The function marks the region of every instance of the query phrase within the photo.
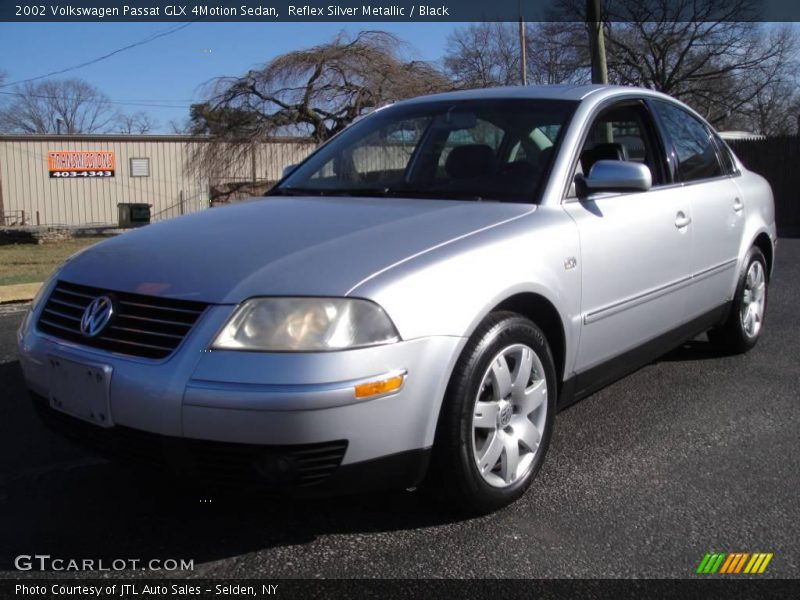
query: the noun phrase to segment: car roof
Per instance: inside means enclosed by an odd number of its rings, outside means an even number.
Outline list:
[[[594,94],[601,95],[607,97],[616,93],[629,93],[634,90],[642,95],[659,96],[663,95],[650,89],[631,86],[608,85],[602,84],[583,84],[579,85],[547,85],[511,86],[455,91],[423,96],[397,102],[403,105],[430,101],[445,100],[514,99],[537,99],[581,101]]]

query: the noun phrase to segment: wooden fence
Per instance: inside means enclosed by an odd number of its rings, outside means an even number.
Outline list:
[[[776,220],[780,236],[800,236],[800,136],[782,136],[762,139],[738,140],[728,142],[733,150],[747,168],[765,177],[771,185],[773,190],[776,210]]]

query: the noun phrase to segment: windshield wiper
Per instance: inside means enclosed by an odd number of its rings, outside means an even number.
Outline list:
[[[474,192],[447,190],[424,190],[408,188],[404,189],[391,190],[392,196],[425,199],[466,200],[479,201],[484,201],[488,199]]]
[[[310,188],[283,187],[270,190],[266,195],[299,196],[386,196],[390,190],[386,187],[364,188]]]
[[[381,186],[383,187],[365,188],[347,188],[326,190],[325,195],[369,197],[392,197],[396,198],[435,199],[470,200],[479,201],[485,199],[476,193],[460,190],[456,191],[448,190],[422,189]]]
[[[341,196],[364,197],[390,197],[427,199],[439,199],[485,201],[488,199],[473,192],[462,190],[446,190],[403,188],[395,188],[384,186],[379,187],[361,188],[304,188],[286,187],[276,188],[270,191],[265,195],[302,196]]]
[[[385,186],[380,187],[366,188],[340,188],[324,190],[324,195],[343,196],[372,197],[372,196],[381,197],[389,195],[391,189]]]
[[[273,188],[264,194],[266,196],[296,196],[315,195],[319,192],[317,190],[291,187],[281,187],[279,188]]]

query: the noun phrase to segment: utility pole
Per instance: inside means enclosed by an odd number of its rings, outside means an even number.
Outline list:
[[[586,0],[586,20],[589,31],[589,36],[591,59],[592,83],[608,84],[608,79],[607,66],[605,49],[602,16],[602,0]]]
[[[519,32],[520,54],[521,81],[523,86],[527,85],[527,67],[526,44],[526,37],[525,24],[522,11],[522,0],[519,0]]]

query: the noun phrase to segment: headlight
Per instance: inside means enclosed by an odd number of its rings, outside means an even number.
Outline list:
[[[381,307],[367,300],[338,298],[255,298],[244,302],[236,311],[211,345],[213,349],[276,351],[325,351],[355,348],[397,342],[400,338],[394,326]]]

